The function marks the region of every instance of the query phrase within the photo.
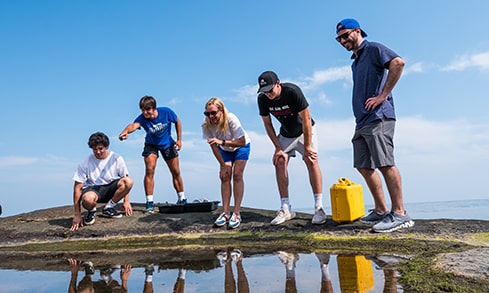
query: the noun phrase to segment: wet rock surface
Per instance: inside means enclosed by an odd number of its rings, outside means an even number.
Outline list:
[[[23,244],[47,242],[57,242],[69,240],[104,239],[123,237],[137,237],[144,236],[210,234],[217,235],[236,231],[240,232],[261,233],[283,232],[298,233],[314,233],[334,238],[349,237],[380,239],[385,239],[386,234],[372,233],[369,226],[356,222],[344,224],[337,224],[329,217],[326,223],[322,225],[313,225],[311,222],[312,214],[298,213],[296,218],[278,226],[273,226],[269,224],[275,215],[275,211],[248,208],[241,208],[242,223],[238,229],[229,230],[225,227],[217,228],[212,224],[221,211],[221,207],[211,212],[182,213],[174,214],[156,213],[148,215],[142,213],[144,206],[140,204],[133,204],[134,214],[130,216],[125,216],[120,219],[110,219],[99,216],[102,212],[99,206],[95,223],[89,226],[85,226],[76,231],[70,231],[73,213],[72,206],[57,207],[13,216],[0,218],[0,258],[4,260],[8,258],[2,248],[18,246]],[[444,269],[453,274],[485,279],[489,279],[489,242],[486,238],[482,240],[473,239],[474,234],[489,235],[489,221],[475,220],[457,220],[443,219],[415,220],[416,224],[413,228],[393,232],[388,234],[389,239],[410,239],[463,242],[475,247],[462,252],[444,254],[437,257],[435,267]],[[204,260],[205,250],[199,257]],[[142,257],[149,252],[141,252]],[[60,253],[66,256],[66,252]]]

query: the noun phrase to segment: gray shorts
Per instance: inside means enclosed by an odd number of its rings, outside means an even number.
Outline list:
[[[304,136],[302,133],[299,137],[293,138],[284,137],[280,135],[278,137],[279,142],[282,149],[289,157],[296,157],[296,151],[303,155],[304,153]],[[317,152],[318,146],[316,127],[312,125],[312,137],[311,146],[314,151]]]
[[[386,119],[370,123],[361,128],[356,130],[352,139],[353,149],[354,168],[358,168],[375,169],[381,167],[394,166],[394,146],[393,139],[395,128],[395,120],[391,119]]]

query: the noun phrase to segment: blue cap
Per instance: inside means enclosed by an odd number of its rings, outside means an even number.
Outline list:
[[[342,30],[347,29],[353,29],[360,28],[360,26],[359,22],[356,20],[351,18],[347,18],[340,21],[336,26],[336,33],[337,33]],[[361,29],[360,29],[362,37],[367,37],[367,34]]]

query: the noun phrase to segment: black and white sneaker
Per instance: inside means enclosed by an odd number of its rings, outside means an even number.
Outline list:
[[[92,225],[95,221],[95,215],[96,211],[87,211],[83,219],[83,224],[86,225]]]
[[[104,208],[102,212],[103,216],[109,218],[121,218],[122,216],[116,209],[112,208]]]
[[[85,269],[85,274],[88,275],[93,275],[95,272],[94,266],[92,262],[90,261],[84,261],[82,264],[82,265]]]

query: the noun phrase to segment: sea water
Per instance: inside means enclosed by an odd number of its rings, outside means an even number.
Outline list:
[[[414,220],[419,219],[464,219],[485,220],[489,220],[489,199],[478,199],[474,200],[441,201],[433,202],[422,202],[414,203],[406,202],[404,205],[407,212]],[[308,207],[308,208],[295,209],[301,212],[312,213],[314,209]],[[325,204],[324,208],[327,214],[331,214],[331,206]],[[369,209],[373,209],[373,205],[366,205],[365,209],[366,213]],[[388,206],[391,204],[388,201]]]

